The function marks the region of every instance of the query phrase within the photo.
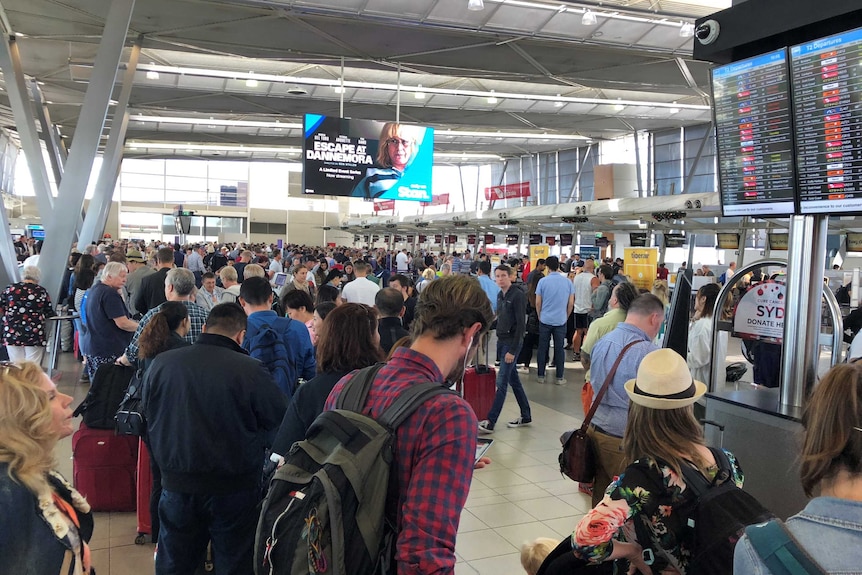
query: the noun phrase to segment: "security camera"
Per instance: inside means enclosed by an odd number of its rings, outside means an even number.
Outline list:
[[[695,30],[695,36],[702,45],[709,45],[716,41],[720,33],[720,26],[717,20],[710,19],[697,26]]]

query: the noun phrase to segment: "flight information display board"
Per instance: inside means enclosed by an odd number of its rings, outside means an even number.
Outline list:
[[[765,217],[794,214],[795,200],[794,156],[787,51],[783,49],[712,69],[712,84],[719,166],[720,196],[723,216],[754,216]]]
[[[797,166],[799,189],[800,212],[804,214],[833,213],[862,213],[862,28],[790,48],[793,86],[793,105],[797,144]]]

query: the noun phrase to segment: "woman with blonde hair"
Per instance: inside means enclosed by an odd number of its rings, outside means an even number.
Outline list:
[[[34,362],[16,364],[4,362],[0,364],[0,510],[0,554],[3,573],[83,575],[91,573],[90,553],[87,543],[93,534],[93,519],[89,504],[60,474],[53,470],[54,462],[53,451],[59,439],[72,435],[72,397],[59,392],[53,383]]]
[[[368,168],[365,177],[357,183],[350,195],[357,197],[363,197],[367,199],[377,198],[382,196],[397,184],[415,157],[420,146],[419,135],[424,132],[422,129],[394,122],[387,122],[383,127],[380,133],[375,167]]]
[[[805,431],[800,454],[800,474],[802,487],[808,497],[817,494],[802,511],[788,519],[785,527],[796,540],[799,546],[819,567],[821,573],[858,573],[860,568],[860,549],[862,542],[862,363],[838,364],[826,373],[810,397],[803,413],[802,422]],[[762,526],[748,528],[745,535],[737,545],[734,558],[734,572],[767,575],[772,573],[752,544]]]

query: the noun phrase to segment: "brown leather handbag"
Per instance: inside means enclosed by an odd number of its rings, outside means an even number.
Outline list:
[[[560,472],[574,481],[581,483],[592,483],[596,473],[596,461],[595,448],[592,440],[587,434],[588,427],[602,399],[614,377],[621,360],[630,347],[644,340],[632,341],[624,347],[614,363],[603,384],[595,400],[592,404],[580,428],[564,433],[560,438],[562,446],[562,451],[559,457]]]

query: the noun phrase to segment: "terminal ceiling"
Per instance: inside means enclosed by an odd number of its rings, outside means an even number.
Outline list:
[[[346,117],[393,121],[396,116],[400,72],[400,120],[436,127],[435,151],[452,155],[439,161],[461,162],[464,154],[490,154],[506,157],[570,148],[628,133],[678,127],[710,121],[708,64],[691,59],[692,39],[680,36],[680,26],[729,4],[723,0],[664,1],[660,0],[610,0],[603,3],[484,0],[484,11],[468,11],[467,0],[137,0],[127,44],[142,36],[143,47],[130,100],[131,121],[127,137],[126,156],[250,159],[298,159],[302,143],[299,125],[305,112],[339,116],[341,96]],[[110,0],[1,0],[3,25],[17,36],[25,74],[39,81],[52,119],[71,144]],[[0,120],[7,129],[15,130],[7,99],[0,93]],[[581,23],[588,7],[598,17],[595,26]],[[491,91],[499,95],[495,104],[487,102]],[[338,94],[343,65],[345,89]]]

